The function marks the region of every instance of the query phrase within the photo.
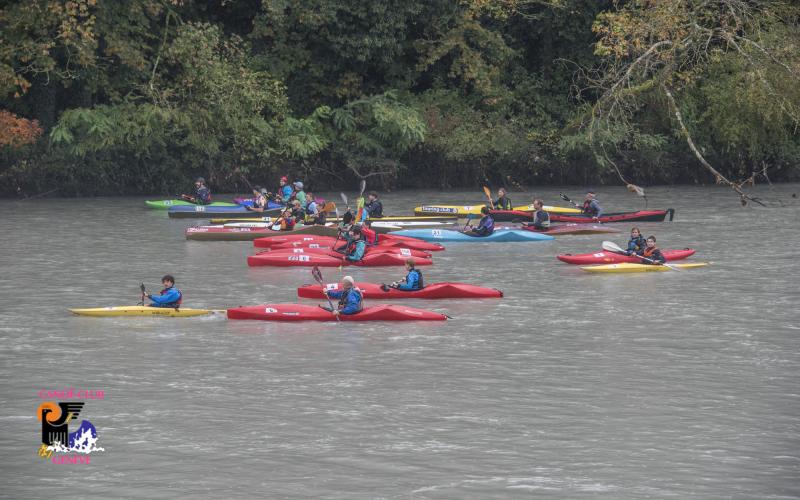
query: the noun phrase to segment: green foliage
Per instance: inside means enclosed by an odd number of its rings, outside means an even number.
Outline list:
[[[597,68],[644,51],[650,35],[684,36],[692,14],[703,23],[715,17],[714,9],[691,10],[694,2],[658,2],[601,0],[373,0],[264,0],[209,2],[186,0],[20,0],[3,3],[0,12],[0,109],[42,124],[44,137],[22,149],[0,151],[0,185],[3,193],[38,191],[60,185],[64,193],[159,191],[172,194],[192,176],[205,175],[216,189],[235,189],[244,175],[265,183],[280,172],[309,177],[319,188],[323,182],[352,182],[353,176],[374,174],[388,186],[475,184],[489,178],[492,183],[618,181],[614,166],[638,183],[698,179],[685,166],[692,161],[673,126],[654,78],[638,77],[624,90],[638,99],[627,120],[601,130],[582,128],[599,96],[578,68]],[[729,47],[710,50],[691,71],[675,71],[671,81],[681,93],[681,109],[696,140],[723,172],[745,172],[760,164],[793,165],[800,163],[800,87],[777,61],[800,73],[800,7],[779,0],[770,19],[762,19],[760,43],[774,59],[770,66],[749,66]],[[746,45],[747,55],[765,59],[757,47]]]

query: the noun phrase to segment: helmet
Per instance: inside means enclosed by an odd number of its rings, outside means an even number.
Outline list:
[[[295,183],[294,181],[294,186],[299,189],[303,189],[303,183],[300,181],[296,181]]]

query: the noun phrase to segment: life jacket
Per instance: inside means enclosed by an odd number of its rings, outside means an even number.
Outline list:
[[[534,213],[534,223],[537,224],[543,228],[550,228],[550,220],[549,213],[543,210],[539,210]]]
[[[502,198],[498,198],[497,202],[495,204],[495,208],[501,210],[513,210],[513,206],[511,201],[508,197],[504,197]]]
[[[598,211],[592,207],[591,202],[595,200],[586,200],[583,204],[582,212],[589,215],[593,216],[597,216]]]
[[[655,246],[651,248],[650,247],[646,247],[643,249],[642,256],[646,257],[650,257],[659,249]]]
[[[347,306],[348,298],[351,293],[355,293],[359,296],[358,307],[358,311],[356,312],[361,312],[363,309],[363,297],[359,291],[354,287],[343,293],[339,300],[338,305],[339,310],[343,309]]]
[[[182,293],[179,289],[172,287],[174,290],[178,292],[179,296],[177,301],[170,303],[163,304],[163,306],[173,307],[177,310],[179,308],[182,303],[182,299],[183,297]],[[164,288],[160,293],[160,295],[164,295],[171,288]]]
[[[421,271],[416,268],[414,268],[408,273],[415,272],[417,273],[417,279],[418,277],[417,284],[419,290],[420,290],[424,288],[423,276],[421,272]]]
[[[253,198],[253,207],[256,208],[266,208],[267,203],[266,198],[262,195],[260,195]]]
[[[198,204],[202,205],[206,205],[211,203],[211,194],[209,189],[205,186],[202,186],[196,190],[196,199]]]

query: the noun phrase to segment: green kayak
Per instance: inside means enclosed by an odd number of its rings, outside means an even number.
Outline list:
[[[184,200],[176,199],[171,199],[169,200],[145,201],[145,203],[149,208],[163,210],[167,210],[171,207],[176,206],[191,206],[196,204]],[[213,202],[206,206],[219,207],[234,207],[239,205],[234,203],[222,202]]]

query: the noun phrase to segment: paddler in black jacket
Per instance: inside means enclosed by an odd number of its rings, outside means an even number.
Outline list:
[[[494,209],[499,210],[513,210],[513,205],[511,201],[507,196],[506,188],[498,188],[498,199],[494,203]]]
[[[204,178],[200,177],[195,180],[196,193],[194,197],[187,195],[181,195],[181,198],[192,203],[200,205],[207,205],[211,203],[211,193],[209,189],[205,184]]]
[[[363,208],[367,211],[367,216],[369,219],[382,218],[383,216],[383,208],[377,192],[371,191],[368,196],[368,201]]]

